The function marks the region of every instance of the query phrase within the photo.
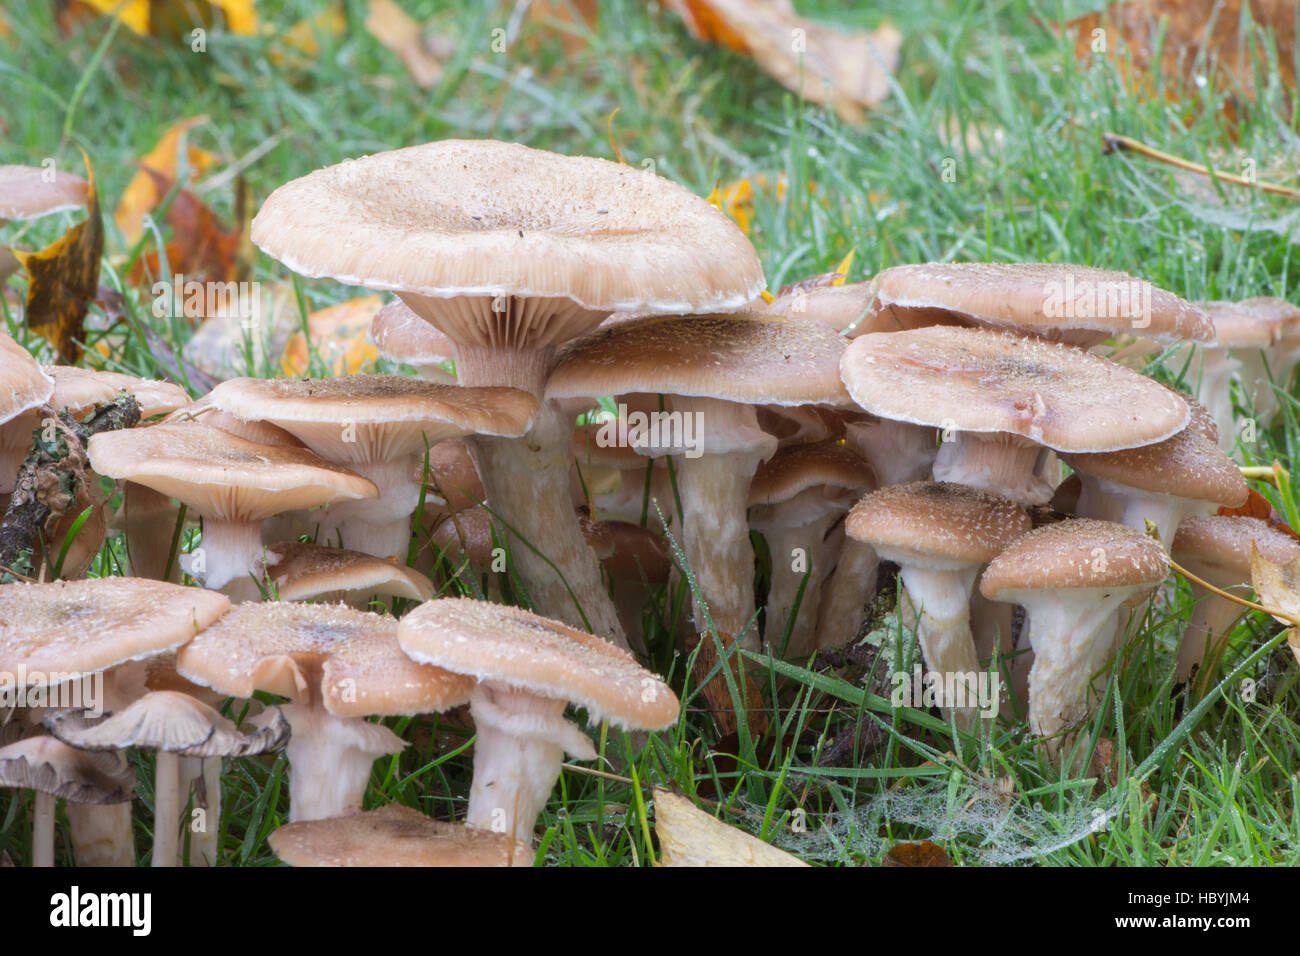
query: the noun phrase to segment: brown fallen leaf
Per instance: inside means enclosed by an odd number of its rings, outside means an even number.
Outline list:
[[[378,349],[367,340],[371,321],[382,305],[382,299],[377,295],[352,299],[311,313],[307,319],[312,344],[331,375],[356,374],[378,358]],[[302,331],[297,331],[289,339],[281,366],[285,377],[307,376],[310,366],[310,350]]]
[[[386,47],[397,56],[420,88],[431,88],[440,78],[443,71],[442,65],[426,43],[421,26],[393,0],[371,0],[365,24],[367,30]]]
[[[807,863],[741,830],[721,822],[711,815],[699,809],[688,799],[665,789],[656,788],[654,792],[654,827],[661,851],[661,867],[724,867],[729,866],[752,867],[806,867]]]
[[[233,282],[241,272],[241,255],[244,244],[244,185],[240,179],[236,213],[240,221],[228,230],[212,210],[190,191],[182,189],[176,195],[166,213],[166,221],[172,228],[173,237],[165,246],[167,265],[171,272],[185,277],[186,282]],[[161,260],[156,250],[150,249],[141,256],[131,274],[131,281],[139,284],[145,277],[168,278],[160,275]],[[143,169],[165,196],[173,184],[147,166]]]
[[[123,192],[114,214],[114,220],[128,245],[132,245],[140,238],[144,215],[153,210],[164,197],[171,184],[180,177],[179,159],[183,142],[189,131],[208,121],[206,116],[194,116],[176,123],[166,132],[149,152],[139,160],[137,171]],[[221,157],[186,142],[184,146],[187,164],[192,174],[200,175],[222,162]],[[161,183],[169,184],[160,190]]]
[[[798,16],[789,0],[666,0],[667,6],[684,20],[689,32],[696,40],[718,44],[752,57],[764,71],[791,90],[802,94],[809,102],[830,106],[844,121],[856,124],[864,121],[864,111],[879,105],[889,94],[889,78],[897,68],[902,35],[888,23],[873,31],[841,32]]]
[[[85,318],[91,301],[95,298],[104,239],[103,224],[93,170],[88,157],[83,153],[87,170],[87,219],[70,228],[58,241],[38,252],[23,252],[14,250],[14,254],[29,276],[26,305],[27,325],[54,344],[60,364],[76,365],[81,357]]]
[[[889,849],[882,860],[882,867],[949,867],[953,865],[950,858],[941,847],[930,841],[903,843],[896,844]]]

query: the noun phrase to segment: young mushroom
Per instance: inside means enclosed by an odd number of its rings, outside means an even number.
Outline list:
[[[288,542],[267,546],[259,575],[274,587],[274,594],[280,601],[314,601],[324,603],[346,603],[363,611],[376,596],[422,602],[434,597],[434,589],[428,577],[393,561],[358,552],[299,542]]]
[[[590,723],[605,721],[624,729],[662,730],[677,722],[680,704],[670,689],[623,650],[605,640],[517,608],[466,599],[444,599],[427,602],[404,617],[397,630],[400,645],[412,659],[476,678],[469,702],[476,729],[473,778],[466,822],[469,826],[513,834],[520,842],[531,843],[535,823],[559,776],[564,753],[589,761],[597,756],[591,740],[562,715],[569,702],[586,709]]]

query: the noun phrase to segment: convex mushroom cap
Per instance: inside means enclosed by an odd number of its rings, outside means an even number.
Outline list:
[[[435,592],[429,578],[398,563],[359,552],[299,542],[286,542],[267,547],[263,565],[266,577],[275,587],[279,601],[294,601],[362,599],[376,595],[419,601],[430,600]]]

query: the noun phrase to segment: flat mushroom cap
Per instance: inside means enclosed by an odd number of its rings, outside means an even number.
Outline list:
[[[212,426],[193,423],[161,423],[147,427],[97,433],[87,444],[93,470],[112,478],[130,480],[179,499],[207,518],[257,522],[280,512],[378,496],[374,483],[303,448],[264,445],[244,440]]]
[[[1062,455],[1062,460],[1072,468],[1089,475],[1148,492],[1165,494],[1191,500],[1212,502],[1226,507],[1241,507],[1248,498],[1248,486],[1239,468],[1213,442],[1188,428],[1165,441],[1143,447],[1105,453]]]
[[[646,318],[599,329],[563,348],[547,384],[547,398],[558,399],[621,394],[631,392],[717,398],[739,403],[781,405],[822,404],[841,406],[851,404],[839,377],[839,363],[847,340],[832,330],[815,322],[770,318],[749,314]]]
[[[1185,428],[1191,418],[1187,405],[1175,392],[1127,368],[1071,346],[989,330],[952,327],[932,327],[908,331],[860,336],[844,352],[841,369],[850,394],[864,410],[888,419],[969,432],[1001,432],[1014,434],[1061,452],[1109,451],[1161,442]]]
[[[353,460],[382,460],[414,453],[443,440],[470,434],[481,434],[519,437],[527,431],[537,410],[537,401],[525,391],[503,387],[471,388],[394,375],[350,375],[327,379],[291,380],[233,379],[220,383],[208,396],[216,407],[242,419],[269,421],[288,431],[321,454]],[[345,434],[342,423],[354,425],[353,434]]]
[[[260,444],[286,446],[304,448],[304,444],[290,433],[268,422],[242,419],[218,408],[213,404],[210,393],[167,415],[163,420],[164,423],[176,423],[195,422],[219,429],[240,438]]]
[[[1252,308],[1249,302],[1240,303],[1227,301],[1208,301],[1199,304],[1209,316],[1215,328],[1216,338],[1213,345],[1223,349],[1252,348],[1261,349],[1266,348],[1272,343],[1274,322],[1270,321],[1271,315],[1268,309]]]
[[[955,483],[919,481],[886,487],[866,495],[855,505],[846,518],[845,531],[850,538],[895,552],[972,563],[987,563],[1032,528],[1032,522],[1025,510],[1008,499],[986,491]]]
[[[293,699],[321,697],[326,709],[340,718],[444,711],[468,701],[474,681],[440,668],[419,664],[407,657],[396,640],[396,619],[336,605],[281,602],[249,603],[238,605],[222,621],[178,652],[178,671],[182,676],[230,695],[247,698],[259,689]]]
[[[50,398],[54,389],[54,382],[28,352],[13,339],[4,333],[0,333],[0,424],[7,422],[26,411],[41,406]]]
[[[283,862],[296,867],[441,867],[532,866],[534,856],[528,846],[507,834],[434,820],[411,808],[392,804],[369,811],[334,818],[290,823],[275,830],[269,838],[270,847]]]
[[[1168,558],[1159,542],[1136,530],[1111,522],[1080,518],[1074,518],[1037,528],[1021,537],[993,560],[983,574],[980,587],[983,595],[990,600],[999,600],[1004,592],[1042,591],[1078,588],[1137,588],[1154,586],[1164,579],[1169,570]]]
[[[455,360],[457,353],[455,343],[443,333],[419,316],[405,303],[399,300],[385,305],[372,319],[368,336],[381,356],[390,360],[415,366],[439,364]]]
[[[83,750],[123,750],[129,748],[157,750],[193,757],[241,756],[282,750],[289,740],[290,726],[278,708],[270,708],[261,715],[265,723],[248,735],[241,734],[235,724],[212,707],[183,693],[171,691],[153,691],[117,712],[93,719],[76,710],[57,710],[47,715],[44,722],[48,730],[62,741]]]
[[[734,309],[758,295],[764,285],[759,258],[741,231],[721,211],[679,185],[638,168],[587,157],[571,157],[497,141],[445,140],[345,161],[283,185],[266,200],[252,223],[252,239],[260,248],[302,275],[333,278],[348,284],[439,297],[504,295],[568,299],[599,314],[583,323],[589,328],[607,312],[636,310],[677,313]],[[552,342],[581,333],[576,327]]]
[[[988,326],[1049,334],[1063,331],[1086,330],[1109,335],[1138,331],[1153,338],[1213,342],[1214,327],[1202,308],[1126,273],[1069,264],[1027,263],[927,263],[891,267],[874,278],[880,306],[904,309],[943,309]]]
[[[134,795],[135,771],[123,753],[93,753],[73,748],[50,735],[29,737],[0,749],[0,786],[32,790],[49,794],[72,803],[105,805],[129,802]]]
[[[569,701],[588,710],[590,722],[606,720],[619,727],[658,730],[672,725],[678,719],[680,704],[670,688],[638,664],[631,655],[606,640],[518,608],[461,598],[430,600],[406,615],[398,625],[398,638],[405,652],[413,658],[487,681],[500,682],[554,699]]]
[[[89,188],[87,181],[71,173],[55,172],[53,180],[48,179],[51,171],[44,167],[33,167],[18,165],[0,165],[0,220],[19,221],[32,219],[61,211],[82,208],[87,204]]]
[[[188,405],[191,400],[182,388],[171,383],[137,378],[133,376],[107,371],[96,371],[73,366],[46,366],[45,371],[53,379],[55,386],[49,404],[57,410],[67,409],[77,418],[91,411],[94,404],[114,401],[119,392],[124,391],[134,396],[141,408],[141,419],[173,412]]]
[[[182,646],[227,612],[231,601],[218,592],[140,578],[111,577],[39,584],[14,583],[0,586],[0,671],[15,673],[20,664],[29,672],[60,673],[64,678],[95,673],[128,661],[143,659]]]
[[[771,505],[787,501],[806,489],[818,486],[839,490],[858,490],[876,487],[877,481],[874,471],[869,463],[850,448],[831,441],[786,447],[771,458],[759,464],[750,485],[749,505]]]
[[[375,593],[423,602],[434,596],[433,583],[425,576],[396,562],[359,552],[300,542],[287,542],[266,547],[265,570],[268,577],[276,586],[280,601],[304,601],[335,592]]]
[[[1251,577],[1251,550],[1253,545],[1265,559],[1276,564],[1289,565],[1300,557],[1300,540],[1260,519],[1242,516],[1214,516],[1187,517],[1180,523],[1171,546],[1171,554],[1175,561],[1189,567],[1199,576],[1210,574],[1217,578],[1238,583],[1248,582]]]

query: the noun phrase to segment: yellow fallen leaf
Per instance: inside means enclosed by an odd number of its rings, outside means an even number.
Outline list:
[[[134,244],[141,235],[144,216],[155,207],[165,194],[159,190],[159,176],[171,183],[179,178],[179,152],[183,138],[189,131],[207,121],[207,116],[194,116],[181,121],[171,127],[138,163],[140,167],[123,192],[114,214],[115,222],[128,244]],[[221,158],[206,150],[186,144],[186,156],[190,170],[195,174],[201,174],[221,163]],[[144,167],[153,170],[158,176],[151,176]]]
[[[741,830],[723,823],[695,806],[691,801],[666,789],[655,789],[654,794],[655,831],[661,850],[663,867],[743,866],[748,867],[803,867],[809,864]]]
[[[150,26],[150,7],[149,0],[83,0],[87,5],[98,12],[112,16],[138,35],[148,35]]]
[[[371,321],[383,304],[379,295],[353,299],[315,312],[308,316],[308,328],[317,353],[333,375],[355,374],[378,359],[378,350],[366,340]],[[302,331],[297,331],[289,339],[282,362],[282,370],[287,377],[295,377],[307,374],[310,366],[310,351]]]
[[[187,22],[199,27],[209,22],[201,15],[206,11],[190,9],[182,0],[81,0],[94,11],[114,17],[138,35],[146,36],[161,28],[164,33],[170,29],[183,29]],[[222,12],[228,29],[233,33],[250,36],[257,33],[257,20],[254,6],[255,0],[208,0],[208,4]]]
[[[365,26],[370,33],[399,58],[419,87],[428,88],[434,85],[442,75],[442,65],[427,47],[420,25],[392,0],[371,0]]]
[[[1263,557],[1252,541],[1251,568],[1251,584],[1259,598],[1259,603],[1268,609],[1278,621],[1293,628],[1300,625],[1300,558],[1288,565],[1276,564]],[[1289,639],[1294,644],[1294,634]]]
[[[246,36],[253,36],[257,34],[258,30],[256,13],[254,7],[255,0],[208,0],[211,4],[221,10],[225,16],[227,28],[234,34]]]

